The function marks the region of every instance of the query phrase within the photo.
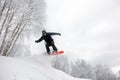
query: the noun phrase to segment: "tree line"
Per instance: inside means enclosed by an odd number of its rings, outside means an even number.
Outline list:
[[[61,70],[70,75],[78,78],[85,78],[95,80],[120,80],[120,72],[119,74],[115,74],[110,68],[109,66],[103,65],[99,65],[101,64],[93,66],[87,63],[85,60],[81,59],[81,60],[79,59],[75,61],[72,62],[68,60],[68,58],[64,56],[60,56],[55,58],[54,57],[52,64],[53,67],[57,69]]]

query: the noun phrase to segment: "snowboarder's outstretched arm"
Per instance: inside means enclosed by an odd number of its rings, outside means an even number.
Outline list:
[[[37,43],[42,41],[43,40],[43,36],[39,39],[34,41]]]
[[[56,33],[50,32],[47,34],[52,35],[60,35],[61,37],[61,34],[60,33]]]

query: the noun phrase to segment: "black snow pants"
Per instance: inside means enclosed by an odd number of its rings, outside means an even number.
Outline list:
[[[53,51],[57,52],[57,49],[55,45],[54,46],[54,41],[53,41],[49,43],[46,43],[45,47],[46,46],[47,53],[50,54],[50,45],[53,49]]]

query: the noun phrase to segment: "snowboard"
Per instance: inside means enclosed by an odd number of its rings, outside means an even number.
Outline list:
[[[49,55],[59,55],[64,54],[64,51],[58,51],[52,54]]]

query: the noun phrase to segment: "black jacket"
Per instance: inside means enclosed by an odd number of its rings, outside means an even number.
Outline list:
[[[60,35],[62,34],[58,33],[47,32],[46,35],[42,35],[40,39],[39,39],[34,42],[42,42],[40,41],[45,40],[45,42],[49,44],[49,43],[53,42],[53,40],[51,36],[52,35]]]

